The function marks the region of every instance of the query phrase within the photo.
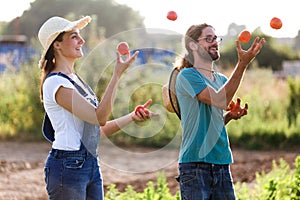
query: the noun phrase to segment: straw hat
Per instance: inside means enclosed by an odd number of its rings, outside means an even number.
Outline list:
[[[172,106],[170,101],[169,90],[169,85],[168,83],[164,85],[163,84],[162,91],[162,95],[164,106],[167,110],[168,111],[172,113],[176,113],[175,112]]]
[[[170,77],[169,78],[169,82],[163,86],[162,91],[162,95],[164,106],[169,112],[176,113],[176,114],[180,120],[181,118],[180,109],[178,101],[176,94],[176,88],[175,90],[176,80],[177,76],[180,71],[178,68],[174,68],[171,73]]]
[[[39,63],[39,67],[41,70],[44,66],[46,62],[45,61],[45,56],[49,48],[53,42],[60,33],[70,31],[75,28],[78,28],[79,30],[83,28],[91,21],[91,17],[89,16],[82,17],[81,19],[72,22],[61,17],[55,16],[50,18],[49,18],[41,27],[38,33],[38,36],[39,40],[43,47],[43,49]]]

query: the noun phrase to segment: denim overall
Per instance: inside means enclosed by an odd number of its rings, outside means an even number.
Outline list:
[[[80,149],[75,151],[70,151],[54,149],[52,148],[47,158],[44,170],[44,176],[49,199],[54,200],[54,199],[65,200],[102,200],[104,199],[102,178],[100,168],[98,162],[98,152],[97,150],[100,137],[100,127],[84,121],[84,125]],[[96,106],[99,101],[95,101]]]

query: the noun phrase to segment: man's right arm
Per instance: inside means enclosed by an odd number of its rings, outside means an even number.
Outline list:
[[[225,110],[231,101],[239,87],[244,76],[246,70],[249,64],[256,56],[259,52],[265,42],[264,38],[260,39],[256,38],[253,42],[251,46],[248,50],[243,50],[240,45],[240,44],[237,40],[236,43],[238,54],[238,62],[233,72],[225,84],[217,91],[211,87],[209,85],[197,95],[198,100],[210,105],[220,108]]]

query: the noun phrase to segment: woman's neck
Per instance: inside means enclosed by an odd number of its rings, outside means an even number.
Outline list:
[[[53,71],[51,72],[60,72],[67,75],[74,74],[75,72],[75,70],[67,69],[69,68],[59,67],[55,67]]]
[[[61,72],[65,74],[66,74],[66,75],[75,73],[74,66],[74,65],[59,63],[55,63],[55,67],[53,71],[54,72]]]

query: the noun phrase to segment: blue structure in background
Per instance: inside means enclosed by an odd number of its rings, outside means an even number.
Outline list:
[[[145,64],[150,62],[150,61],[159,63],[163,63],[167,65],[168,66],[172,66],[172,62],[173,63],[176,56],[177,55],[173,52],[167,50],[152,48],[145,48],[141,49],[136,49],[131,52],[134,54],[134,52],[139,51],[139,53],[137,59],[140,65],[141,64]]]
[[[27,41],[27,37],[23,35],[7,35],[3,36],[0,36],[0,73],[5,71],[5,70],[9,69],[13,71],[18,71],[23,63],[29,61],[31,56],[35,53],[34,52],[32,48],[28,46]]]

